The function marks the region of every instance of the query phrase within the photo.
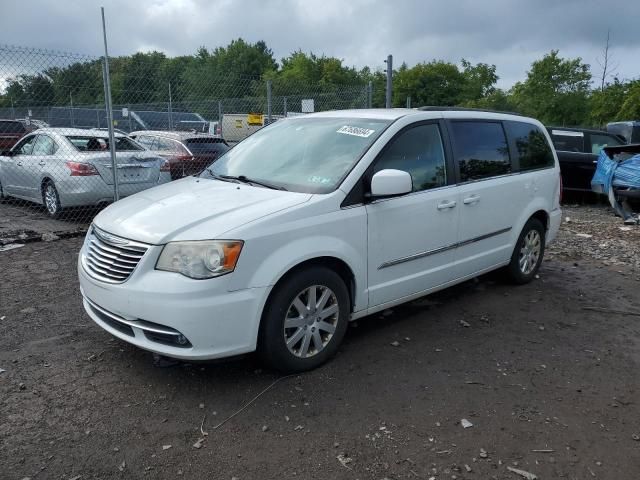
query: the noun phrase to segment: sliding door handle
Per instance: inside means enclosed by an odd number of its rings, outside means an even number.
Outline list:
[[[450,209],[456,207],[456,201],[444,201],[439,204],[438,203],[437,209],[439,210],[443,210]]]
[[[478,195],[472,195],[464,199],[463,202],[466,205],[472,205],[478,203],[480,200],[480,196]]]

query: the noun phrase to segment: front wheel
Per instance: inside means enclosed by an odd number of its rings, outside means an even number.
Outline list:
[[[265,363],[275,369],[287,372],[299,372],[315,368],[325,362],[335,354],[345,334],[350,314],[349,294],[343,280],[332,270],[322,267],[313,267],[290,274],[273,292],[263,313],[259,342],[259,353]]]
[[[525,225],[519,237],[512,255],[510,263],[505,269],[509,278],[513,283],[520,284],[525,284],[530,282],[535,276],[539,268],[543,258],[545,247],[545,229],[542,223],[537,218],[531,218]]]
[[[43,203],[49,216],[53,218],[58,218],[62,210],[61,206],[58,193],[54,184],[50,181],[44,184],[42,191]]]

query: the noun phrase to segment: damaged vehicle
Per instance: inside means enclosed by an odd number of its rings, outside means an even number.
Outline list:
[[[257,351],[272,368],[292,372],[315,368],[336,354],[350,322],[500,268],[516,285],[533,281],[542,261],[546,245],[556,236],[560,223],[560,171],[549,135],[541,123],[528,117],[490,112],[439,108],[429,110],[395,109],[332,111],[279,120],[261,129],[229,150],[198,176],[189,176],[116,202],[96,216],[79,255],[78,272],[84,308],[95,323],[118,338],[161,355],[190,361],[212,359]]]
[[[603,148],[598,159],[596,171],[591,182],[593,191],[607,196],[617,215],[621,216],[626,224],[640,224],[640,216],[633,211],[633,205],[640,201],[640,144],[629,144],[631,145],[611,146]]]

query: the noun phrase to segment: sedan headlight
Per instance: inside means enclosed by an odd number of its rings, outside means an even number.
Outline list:
[[[193,279],[205,279],[219,276],[234,271],[243,245],[242,241],[212,241],[198,241],[172,242],[165,245],[156,264],[156,270],[176,272]]]

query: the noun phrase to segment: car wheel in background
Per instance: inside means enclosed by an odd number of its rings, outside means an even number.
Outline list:
[[[53,182],[49,180],[44,183],[42,188],[42,192],[43,204],[47,212],[50,217],[55,218],[59,217],[62,209],[60,203],[59,196],[55,186]]]
[[[509,278],[513,283],[520,284],[525,284],[530,282],[536,275],[543,258],[545,247],[545,229],[542,223],[537,218],[531,218],[525,225],[519,237],[512,255],[510,264],[506,268],[506,272]]]
[[[275,369],[287,372],[299,372],[315,368],[325,362],[335,354],[345,334],[350,315],[349,291],[340,276],[333,271],[324,267],[314,266],[291,274],[275,287],[263,312],[258,349],[263,361]]]

